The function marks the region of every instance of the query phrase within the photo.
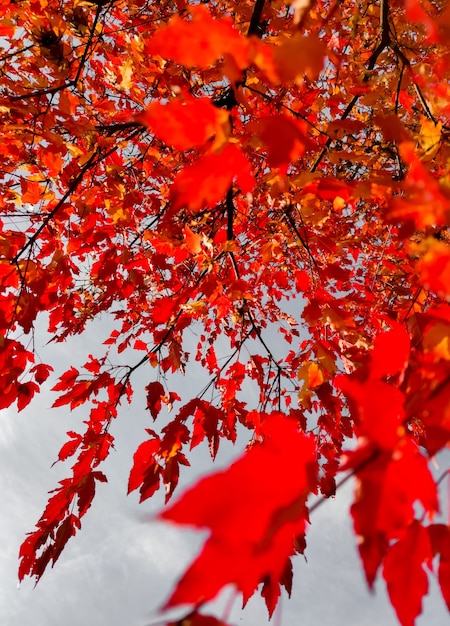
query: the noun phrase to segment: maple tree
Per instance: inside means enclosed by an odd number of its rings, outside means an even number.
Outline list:
[[[20,549],[19,577],[40,578],[49,564],[54,565],[92,503],[98,483],[108,480],[100,467],[114,444],[113,425],[122,404],[132,402],[134,372],[147,371],[146,402],[152,424],[134,455],[127,489],[146,500],[163,487],[170,500],[190,449],[206,443],[214,460],[223,439],[249,442],[245,453],[231,466],[200,481],[161,513],[161,518],[211,531],[201,552],[179,582],[166,606],[193,605],[183,624],[217,626],[221,620],[200,613],[201,605],[232,583],[246,600],[259,589],[272,615],[283,587],[291,594],[291,557],[305,550],[310,514],[351,475],[357,483],[351,513],[365,576],[370,588],[381,571],[401,625],[413,625],[434,573],[450,608],[450,528],[442,518],[439,488],[449,471],[431,472],[430,461],[450,443],[450,80],[450,7],[442,0],[295,0],[217,1],[159,0],[19,0],[1,3],[0,281],[0,407],[26,407],[54,371],[35,350],[35,321],[45,313],[54,343],[82,333],[90,321],[107,312],[115,324],[101,358],[87,355],[85,364],[56,374],[54,406],[84,411],[86,430],[80,433],[70,430],[57,460],[72,462],[69,474],[51,494],[46,509]],[[211,381],[185,401],[171,386],[171,374],[201,366]],[[199,344],[195,347],[186,329],[195,329]],[[133,361],[123,366],[119,354]]]

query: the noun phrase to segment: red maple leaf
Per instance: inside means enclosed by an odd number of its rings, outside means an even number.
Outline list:
[[[204,479],[188,491],[173,505],[159,515],[163,519],[200,528],[209,528],[210,534],[201,553],[180,580],[166,607],[187,603],[197,604],[213,598],[226,584],[233,583],[243,594],[245,599],[251,596],[259,584],[266,579],[277,583],[282,576],[294,544],[294,538],[305,531],[305,501],[313,486],[317,469],[316,465],[313,440],[299,432],[296,420],[277,415],[268,418],[262,427],[263,441],[254,445],[237,461],[226,470]]]
[[[414,626],[415,620],[422,610],[422,598],[428,591],[428,578],[423,565],[431,566],[432,554],[430,540],[426,529],[417,521],[413,521],[399,541],[390,548],[386,557],[383,570],[383,576],[386,581],[389,595],[402,626]]]

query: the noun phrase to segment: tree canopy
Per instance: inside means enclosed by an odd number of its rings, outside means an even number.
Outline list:
[[[368,587],[382,574],[401,626],[413,626],[432,575],[436,575],[445,601],[450,608],[450,529],[441,515],[446,508],[439,490],[450,470],[431,471],[430,461],[450,443],[450,8],[444,0],[201,0],[19,0],[1,3],[0,110],[0,408],[27,406],[43,385],[53,380],[54,410],[66,405],[85,415],[85,432],[69,431],[58,456],[69,472],[50,495],[47,507],[21,547],[19,577],[41,578],[47,566],[55,563],[93,502],[97,483],[108,480],[101,468],[114,443],[114,424],[124,404],[132,402],[135,371],[147,372],[146,392],[149,426],[130,464],[128,492],[138,491],[142,502],[163,488],[169,502],[193,447],[206,444],[214,460],[224,439],[248,443],[245,453],[227,469],[204,478],[162,511],[161,518],[211,531],[200,554],[181,578],[165,606],[192,605],[186,625],[213,626],[222,622],[201,612],[202,605],[230,583],[247,599],[259,592],[272,615],[283,587],[290,594],[292,583],[291,557],[305,551],[310,513],[352,475],[357,484],[351,514]],[[59,373],[40,359],[35,321],[44,315],[54,343],[82,333],[90,321],[107,314],[115,326],[99,358],[87,353],[85,363]],[[201,366],[209,383],[182,399],[171,376]]]

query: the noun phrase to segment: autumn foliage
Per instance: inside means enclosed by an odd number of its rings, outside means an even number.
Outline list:
[[[49,498],[47,508],[21,547],[19,576],[39,579],[81,527],[99,484],[108,481],[101,468],[114,443],[114,424],[124,404],[132,402],[135,371],[145,372],[149,427],[130,464],[128,492],[138,491],[142,502],[162,488],[170,500],[192,448],[206,444],[214,460],[224,439],[248,443],[245,453],[227,469],[204,478],[162,511],[161,519],[210,530],[203,549],[178,583],[165,606],[192,605],[183,625],[216,626],[223,622],[199,610],[230,583],[247,599],[258,590],[272,615],[283,587],[290,595],[292,583],[291,557],[304,552],[314,509],[336,493],[337,485],[350,474],[357,484],[351,511],[363,568],[369,587],[382,574],[401,626],[413,626],[432,575],[437,577],[445,601],[450,608],[450,534],[441,487],[450,479],[443,464],[450,439],[450,9],[444,0],[316,0],[224,0],[195,2],[186,0],[19,0],[1,3],[0,144],[0,408],[23,409],[49,380],[55,393],[54,412],[65,405],[84,414],[85,432],[69,431],[57,458],[71,469]],[[108,315],[113,328],[101,354],[60,373],[40,359],[34,324],[45,313],[53,343],[81,334],[91,320]],[[170,375],[200,367],[210,382],[182,399]],[[429,464],[436,456],[440,470]]]

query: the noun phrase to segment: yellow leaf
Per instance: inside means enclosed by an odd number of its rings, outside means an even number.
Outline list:
[[[124,90],[129,90],[132,84],[133,68],[133,62],[132,58],[128,58],[122,65],[120,69],[122,80],[118,84],[118,88]]]
[[[336,196],[333,201],[333,209],[337,211],[339,211],[346,207],[347,203],[346,202],[342,197],[338,196]]]
[[[107,211],[114,225],[122,225],[130,223],[130,216],[128,212],[120,205],[112,205],[109,201],[105,202]]]
[[[72,157],[75,158],[80,157],[85,154],[84,151],[74,144],[69,142],[65,144],[67,148]]]
[[[434,158],[439,149],[440,145],[442,126],[442,122],[435,124],[434,121],[424,117],[421,122],[421,132],[418,139],[421,147],[424,150],[425,160]]]
[[[207,310],[207,306],[205,302],[203,300],[199,300],[197,301],[190,301],[186,303],[183,307],[183,309],[192,313],[199,313],[199,314],[203,313]]]

